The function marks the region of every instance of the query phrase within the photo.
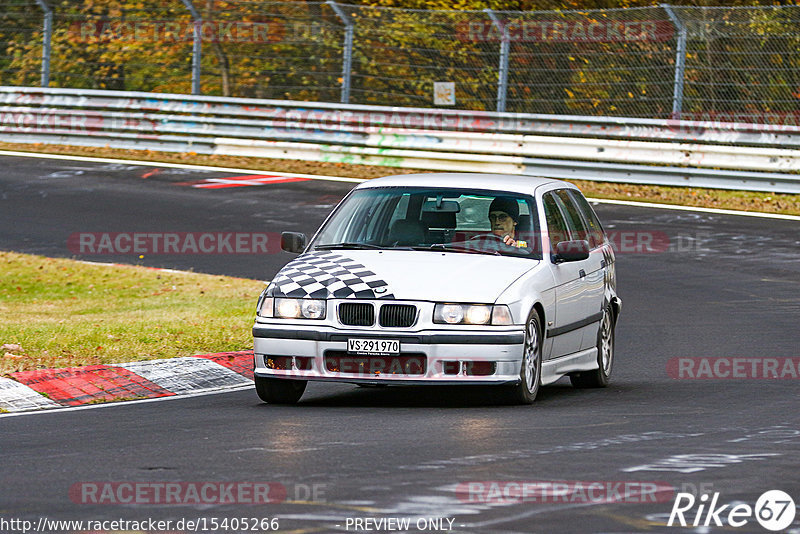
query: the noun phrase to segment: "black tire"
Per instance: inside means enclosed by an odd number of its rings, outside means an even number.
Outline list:
[[[530,314],[526,323],[525,332],[525,338],[523,344],[523,355],[520,372],[520,382],[510,390],[510,400],[515,404],[530,404],[534,402],[541,385],[542,357],[542,344],[543,340],[541,322],[537,312],[534,308]]]
[[[307,384],[306,380],[297,380],[270,378],[255,376],[255,382],[256,390],[259,397],[263,402],[274,404],[293,404],[297,403],[303,394]]]
[[[597,359],[598,369],[591,371],[584,371],[570,375],[570,379],[573,387],[580,388],[595,388],[606,387],[609,382],[613,366],[615,332],[615,324],[612,306],[609,304],[604,308],[597,336]]]

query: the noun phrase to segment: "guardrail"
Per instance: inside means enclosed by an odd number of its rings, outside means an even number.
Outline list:
[[[793,193],[800,193],[800,166],[800,127],[631,118],[564,116],[389,107],[90,90],[0,87],[0,141],[73,145],[340,162],[423,169],[527,174],[560,178]]]

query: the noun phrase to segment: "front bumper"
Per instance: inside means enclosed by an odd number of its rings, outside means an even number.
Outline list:
[[[518,383],[524,335],[521,325],[501,329],[497,327],[465,330],[407,330],[341,329],[324,325],[314,326],[267,323],[258,323],[253,327],[256,376],[263,377],[346,382],[365,384],[456,384],[493,385]],[[400,340],[400,354],[372,357],[347,354],[347,338]],[[272,368],[267,363],[282,361],[281,369]]]

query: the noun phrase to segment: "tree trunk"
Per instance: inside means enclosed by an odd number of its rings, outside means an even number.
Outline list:
[[[219,42],[217,33],[215,30],[211,45],[213,50],[218,60],[222,81],[222,88],[223,96],[227,97],[231,96],[231,79],[229,62]],[[214,0],[206,0],[205,21],[214,24],[213,10],[214,6]]]

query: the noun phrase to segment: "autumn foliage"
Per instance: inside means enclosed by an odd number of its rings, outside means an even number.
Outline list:
[[[338,102],[341,97],[346,26],[353,25],[350,103],[430,107],[434,81],[454,81],[457,108],[496,110],[502,40],[508,39],[507,111],[524,112],[668,117],[672,114],[679,29],[663,8],[641,0],[538,1],[416,0],[367,0],[359,4],[341,4],[345,19],[323,2],[270,2],[250,0],[192,0],[196,18],[181,0],[49,0],[53,11],[50,86],[178,93],[191,93],[193,46],[196,33],[201,43],[200,93],[213,95]],[[753,8],[752,3],[739,9],[688,7],[675,8],[687,31],[682,111],[689,113],[794,113],[800,108],[800,6]],[[4,0],[0,9],[0,85],[40,85],[44,13],[34,0]],[[501,27],[492,21],[485,8],[496,10]]]

